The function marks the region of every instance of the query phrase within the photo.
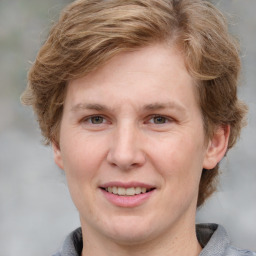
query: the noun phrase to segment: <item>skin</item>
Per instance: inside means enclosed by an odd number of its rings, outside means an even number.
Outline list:
[[[159,44],[146,47],[133,52],[122,53],[114,57],[104,66],[84,77],[70,82],[68,86],[61,125],[59,147],[53,144],[55,161],[59,167],[65,171],[71,196],[80,214],[84,246],[83,255],[140,255],[145,252],[149,255],[199,255],[201,248],[196,238],[195,227],[195,216],[198,190],[202,168],[211,169],[219,162],[225,153],[229,134],[229,127],[219,127],[211,140],[205,138],[201,113],[197,100],[195,86],[193,80],[187,71],[182,56],[175,47]],[[120,207],[107,200],[99,186],[107,182],[142,182],[156,188],[147,200],[135,207]]]

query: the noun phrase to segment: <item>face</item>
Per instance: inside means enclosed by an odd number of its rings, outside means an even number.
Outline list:
[[[155,45],[132,52],[117,55],[101,68],[80,79],[70,82],[68,86],[60,132],[60,147],[54,146],[55,160],[59,167],[65,171],[71,196],[79,212],[82,226],[89,236],[126,243],[137,243],[151,240],[194,225],[198,188],[202,169],[216,164],[217,158],[211,159],[209,155],[211,148],[210,143],[206,143],[204,134],[202,117],[196,98],[195,86],[185,67],[182,56],[174,47],[162,45]]]

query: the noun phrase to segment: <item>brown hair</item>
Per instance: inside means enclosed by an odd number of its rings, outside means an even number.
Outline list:
[[[240,67],[240,63],[238,45],[234,39],[228,32],[227,25],[224,17],[213,5],[206,1],[199,0],[77,0],[64,9],[59,20],[52,28],[46,41],[40,50],[37,57],[28,74],[28,86],[22,97],[23,104],[32,105],[37,116],[40,127],[47,144],[52,142],[59,143],[59,132],[66,90],[66,86],[69,81],[83,76],[102,65],[112,57],[121,52],[132,50],[159,42],[172,42],[182,50],[188,71],[195,80],[197,84],[200,105],[204,122],[206,137],[209,138],[213,135],[215,127],[221,125],[230,125],[231,131],[229,140],[228,149],[234,145],[242,128],[247,107],[237,99],[237,84]],[[198,207],[215,191],[215,177],[217,176],[219,167],[217,166],[211,170],[203,170],[199,190]]]

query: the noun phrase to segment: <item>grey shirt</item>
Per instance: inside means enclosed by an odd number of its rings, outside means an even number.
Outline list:
[[[196,224],[196,231],[198,240],[203,249],[199,256],[256,256],[256,253],[247,250],[243,250],[236,248],[232,246],[225,230],[222,226],[215,224]],[[81,227],[70,233],[67,237],[64,242],[60,251],[52,256],[80,256],[83,247]]]

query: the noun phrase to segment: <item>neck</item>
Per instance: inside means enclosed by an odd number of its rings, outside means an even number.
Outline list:
[[[198,256],[202,249],[197,239],[196,235],[195,224],[192,226],[183,228],[182,230],[173,229],[172,232],[168,232],[168,234],[164,234],[160,237],[156,238],[146,241],[138,243],[127,243],[125,244],[121,242],[108,239],[102,237],[102,239],[98,237],[95,241],[94,237],[96,236],[92,236],[87,227],[81,230],[86,230],[83,236],[83,240],[84,248],[81,256],[92,256],[96,255],[103,256],[110,256],[114,255],[123,256],[131,256],[129,255],[137,256],[141,255],[154,256],[156,255],[167,256],[173,255],[178,256]]]

